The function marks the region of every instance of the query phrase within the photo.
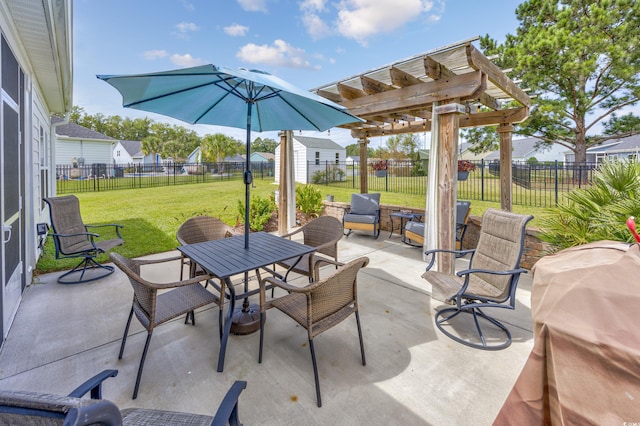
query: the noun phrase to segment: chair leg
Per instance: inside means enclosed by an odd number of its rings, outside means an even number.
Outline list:
[[[97,262],[92,257],[86,257],[75,267],[71,270],[61,275],[57,280],[58,283],[63,284],[79,284],[97,280],[106,277],[114,272],[114,267],[107,265],[103,265]],[[91,270],[94,269],[103,269],[102,273],[96,275],[88,279],[84,279],[84,276],[87,270]],[[75,280],[71,279],[71,276],[80,273],[79,279]]]
[[[453,307],[440,310],[435,314],[435,323],[439,330],[448,337],[467,346],[478,349],[487,350],[499,350],[510,346],[512,339],[510,331],[501,323],[497,320],[488,316],[476,306],[459,309]],[[471,314],[473,318],[475,327],[481,342],[482,343],[475,343],[461,338],[451,333],[444,328],[442,324],[462,313]],[[502,343],[495,345],[491,345],[487,344],[483,331],[478,320],[478,315],[494,325],[505,335],[505,339]],[[493,306],[496,307],[504,307],[502,306]]]
[[[314,348],[312,339],[309,339],[309,346],[311,354],[314,372],[315,385],[316,389],[317,401],[317,406],[320,407],[322,406],[320,389],[318,373],[317,364]]]
[[[125,328],[123,337],[119,354],[118,359],[122,359],[124,349],[130,325],[134,311],[133,305],[132,307],[127,321]]]
[[[259,357],[258,362],[260,363],[262,362],[263,346],[264,329],[265,317],[265,313],[261,312],[260,315],[260,327],[259,348]]]
[[[147,336],[138,371],[132,399],[136,399],[137,397],[140,382],[144,364],[152,335],[152,332],[149,332]]]
[[[356,310],[355,313],[359,338],[361,352],[362,364],[364,367],[366,364],[365,352],[364,348],[363,339],[360,321],[359,315],[359,311]]]

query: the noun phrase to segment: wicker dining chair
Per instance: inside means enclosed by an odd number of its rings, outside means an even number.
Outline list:
[[[515,309],[517,285],[521,274],[528,272],[519,266],[524,247],[526,224],[534,217],[488,208],[483,215],[479,239],[475,249],[458,251],[437,249],[424,252],[430,261],[422,277],[430,283],[437,292],[443,295],[446,300],[456,306],[438,310],[435,316],[435,323],[439,330],[452,339],[470,347],[487,350],[496,350],[508,347],[511,343],[511,334],[505,325],[484,312],[485,308]],[[468,269],[458,271],[455,275],[429,270],[433,267],[437,252],[448,252],[456,254],[471,254]],[[480,342],[463,338],[445,328],[449,321],[462,313],[471,314]],[[496,343],[487,341],[481,325],[481,319],[495,326],[504,338]]]
[[[370,260],[366,257],[360,257],[346,264],[342,264],[329,260],[319,260],[314,266],[317,275],[321,263],[339,265],[338,269],[331,275],[301,288],[294,286],[274,277],[268,277],[262,280],[260,287],[260,330],[259,363],[262,362],[264,327],[267,309],[276,308],[286,314],[307,330],[308,339],[314,372],[317,402],[318,407],[322,406],[317,364],[313,342],[314,337],[337,325],[351,315],[355,314],[360,346],[362,364],[366,365],[364,346],[360,322],[357,292],[357,277],[359,270],[367,265]],[[266,290],[268,284],[287,290],[290,294],[266,301]]]
[[[199,414],[140,408],[129,408],[121,410],[112,402],[102,398],[102,384],[108,377],[115,377],[119,370],[105,370],[91,378],[78,387],[67,396],[28,391],[0,390],[0,425],[27,425],[50,426],[73,425],[100,425],[117,426],[172,425],[209,426],[239,425],[238,402],[240,394],[246,387],[246,381],[236,381],[227,392],[213,417]],[[82,397],[90,392],[90,399]]]
[[[74,195],[45,198],[44,201],[48,204],[49,208],[52,230],[51,235],[54,241],[56,259],[71,258],[82,258],[81,262],[71,270],[61,275],[57,280],[60,284],[77,284],[96,280],[110,275],[114,270],[112,266],[99,264],[94,258],[124,243],[120,230],[124,226],[116,224],[92,225],[84,224],[80,212],[79,199]],[[108,228],[112,230],[115,238],[105,239],[93,231],[101,228]]]
[[[208,241],[221,239],[230,236],[234,235],[233,229],[221,220],[210,216],[195,216],[185,221],[178,229],[176,234],[176,238],[181,245],[193,244]],[[183,270],[185,265],[189,265],[190,277],[205,273],[199,266],[192,262],[187,257],[182,256],[180,276],[181,281],[183,278]]]
[[[278,263],[278,265],[289,269],[293,272],[309,277],[310,282],[319,279],[314,274],[314,265],[317,260],[327,258],[327,256],[336,262],[338,261],[338,242],[343,236],[343,230],[342,223],[337,218],[330,216],[321,216],[291,232],[281,237],[290,239],[300,233],[303,234],[302,243],[306,245],[316,247],[316,251],[306,255],[299,260],[296,258],[286,260]]]
[[[158,326],[184,314],[188,314],[185,322],[190,319],[192,324],[195,325],[195,319],[194,310],[203,306],[214,303],[220,306],[220,298],[206,289],[200,282],[215,278],[211,275],[200,275],[194,278],[167,283],[156,283],[148,281],[141,277],[141,266],[180,260],[180,257],[175,257],[153,260],[129,259],[116,253],[111,253],[110,257],[114,264],[127,275],[134,291],[132,307],[125,327],[118,359],[122,359],[128,332],[134,312],[136,317],[147,331],[147,337],[139,366],[132,399],[137,397],[140,382],[146,356],[153,331]]]

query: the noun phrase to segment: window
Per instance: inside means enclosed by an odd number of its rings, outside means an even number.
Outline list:
[[[320,152],[316,151],[315,154],[315,165],[319,165],[320,163]]]
[[[339,153],[336,153],[335,156],[335,164],[338,165],[339,165],[339,162],[340,158]]]

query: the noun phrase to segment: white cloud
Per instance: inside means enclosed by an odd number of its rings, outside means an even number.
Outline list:
[[[305,50],[294,47],[282,40],[275,40],[273,45],[258,45],[251,43],[244,46],[237,52],[236,57],[248,63],[261,64],[273,66],[293,68],[313,68],[306,58]]]
[[[199,27],[194,23],[186,22],[182,22],[176,25],[176,29],[181,33],[186,33],[191,31],[195,31],[199,30]]]
[[[207,64],[205,63],[207,62],[199,58],[194,58],[189,54],[180,55],[178,54],[173,54],[170,58],[171,62],[176,65],[186,67],[190,67]]]
[[[302,20],[303,24],[306,29],[307,33],[315,40],[325,37],[331,34],[332,32],[328,25],[315,13],[307,13],[302,16]]]
[[[317,12],[322,11],[326,8],[325,7],[326,0],[303,0],[300,4],[300,8],[302,11]]]
[[[239,5],[246,11],[255,12],[267,12],[266,0],[237,0]]]
[[[228,35],[233,36],[245,36],[248,31],[249,31],[249,27],[244,26],[239,24],[233,24],[231,25],[223,28],[224,32]]]
[[[148,50],[150,51],[146,51],[142,54],[144,58],[148,60],[152,60],[164,58],[168,56],[168,52],[164,50]]]
[[[193,11],[195,10],[195,6],[190,2],[186,0],[182,0],[182,4],[185,9],[189,11]]]

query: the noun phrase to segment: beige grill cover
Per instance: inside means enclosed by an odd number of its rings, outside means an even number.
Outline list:
[[[495,421],[494,425],[609,425],[640,424],[640,250],[638,244],[631,245],[612,241],[599,241],[559,252],[542,258],[533,268],[532,313],[534,324],[534,347],[518,379]]]

